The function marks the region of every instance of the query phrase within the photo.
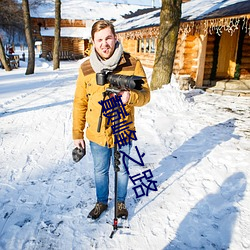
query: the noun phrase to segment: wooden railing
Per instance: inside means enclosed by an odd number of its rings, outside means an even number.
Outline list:
[[[82,58],[84,57],[81,55],[76,55],[72,53],[74,52],[66,51],[59,51],[59,60],[76,60]],[[50,50],[47,54],[46,59],[49,61],[53,60],[53,54]]]

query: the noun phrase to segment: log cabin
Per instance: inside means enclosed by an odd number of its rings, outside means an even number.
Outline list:
[[[228,81],[230,79],[244,80],[249,85],[245,88],[250,90],[250,1],[246,0],[230,1],[213,1],[192,0],[182,2],[182,14],[177,43],[173,72],[178,78],[187,76],[196,87],[203,88],[213,87],[220,80]],[[157,45],[157,40],[159,32],[160,16],[161,8],[153,8],[146,11],[138,11],[129,16],[125,16],[125,20],[116,21],[115,26],[119,40],[122,42],[124,49],[141,60],[143,64],[148,67],[153,67]]]
[[[75,20],[61,19],[61,29],[60,52],[60,60],[75,59],[81,59],[86,55],[88,46],[89,46],[90,28],[89,28],[92,24],[93,20]],[[32,20],[33,32],[33,36],[35,41],[41,41],[41,54],[40,56],[49,60],[52,60],[52,55],[54,43],[54,28],[55,18],[42,18],[34,17],[30,20]]]
[[[93,22],[99,19],[107,19],[113,21],[122,17],[121,16],[137,10],[141,8],[148,8],[148,6],[135,5],[131,4],[119,4],[107,2],[72,0],[71,1],[65,0],[61,0],[61,24],[60,59],[78,59],[90,54],[90,32]],[[46,58],[51,60],[54,42],[55,4],[51,1],[47,1],[44,3],[31,10],[31,21],[33,33],[34,42],[41,41],[41,57]]]

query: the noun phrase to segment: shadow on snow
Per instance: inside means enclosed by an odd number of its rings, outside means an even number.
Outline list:
[[[74,102],[72,101],[74,100],[67,100],[65,101],[57,102],[49,104],[40,105],[35,107],[26,108],[22,108],[17,110],[12,111],[8,111],[1,113],[0,112],[0,117],[6,117],[6,116],[18,114],[31,111],[39,110],[41,109],[53,107],[63,105],[70,103]]]
[[[166,250],[173,249],[179,249],[175,247],[181,242],[183,242],[182,249],[186,249],[188,246],[193,247],[196,243],[200,248],[206,242],[215,248],[219,246],[227,247],[230,241],[231,229],[236,218],[237,210],[232,204],[236,199],[243,198],[237,193],[244,192],[246,183],[245,177],[242,173],[238,173],[227,179],[221,188],[220,192],[217,194],[210,195],[196,205],[186,217],[178,229],[177,238],[170,243]],[[154,192],[148,191],[152,198],[144,203],[143,207],[131,214],[133,216],[140,212],[141,210],[155,200],[168,188],[177,181],[193,167],[197,167],[200,162],[219,145],[233,138],[239,139],[239,136],[234,135],[235,125],[235,119],[231,119],[205,128],[185,142],[170,155],[161,160],[158,168],[152,170],[153,180],[157,182],[158,187],[162,187],[161,191],[157,190],[154,197]],[[176,173],[180,171],[186,168],[181,175],[170,182],[166,184],[165,182]],[[134,191],[129,191],[134,193],[128,199],[135,199]],[[217,200],[221,203],[216,204]]]
[[[204,199],[197,203],[195,207],[191,209],[184,219],[181,223],[176,233],[176,237],[163,249],[165,250],[192,249],[229,249],[232,234],[236,219],[239,212],[238,208],[234,204],[243,199],[247,183],[246,176],[241,171],[232,175],[225,180],[217,193],[207,195]]]
[[[239,139],[239,137],[233,134],[235,127],[235,119],[230,119],[226,121],[212,126],[209,126],[203,129],[197,134],[193,136],[185,142],[177,149],[170,155],[161,160],[158,167],[152,171],[153,176],[153,180],[157,182],[158,187],[159,187],[172,176],[177,172],[181,171],[182,169],[187,168],[185,172],[182,175],[182,176],[191,168],[195,167],[217,146],[224,142],[228,141],[233,138]],[[156,196],[146,203],[145,206],[150,203],[154,200],[160,195],[170,186],[177,180],[175,179],[159,192],[158,190]],[[144,208],[142,207],[137,213]],[[178,179],[182,177],[180,176]]]

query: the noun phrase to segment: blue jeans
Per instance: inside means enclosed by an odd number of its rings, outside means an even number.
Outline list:
[[[104,147],[90,141],[90,145],[91,151],[93,157],[94,165],[94,171],[96,190],[97,202],[101,202],[105,204],[109,203],[108,202],[109,190],[109,172],[111,160],[114,166],[114,148],[109,148],[106,146]],[[127,189],[129,176],[128,175],[122,161],[122,153],[120,159],[121,164],[119,166],[120,170],[118,173],[118,184],[117,182],[118,187],[117,200],[120,202],[124,202],[127,194]],[[131,145],[127,145],[123,147],[122,146],[121,150],[128,154],[130,153]],[[126,166],[128,166],[128,159],[126,156]]]

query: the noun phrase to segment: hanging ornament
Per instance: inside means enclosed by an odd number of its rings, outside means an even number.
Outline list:
[[[211,34],[216,31],[216,34],[220,36],[224,31],[229,32],[231,36],[233,35],[235,31],[239,29],[240,20],[244,20],[243,21],[242,29],[245,29],[245,31],[249,36],[250,34],[250,17],[248,16],[242,16],[238,17],[222,18],[213,19],[191,22],[182,22],[180,25],[179,33],[182,34],[184,33],[186,35],[192,32],[195,33],[199,33],[203,32],[204,35]]]

